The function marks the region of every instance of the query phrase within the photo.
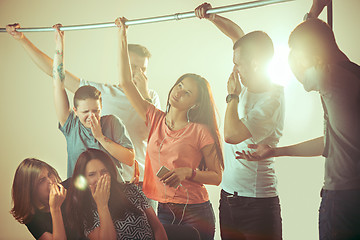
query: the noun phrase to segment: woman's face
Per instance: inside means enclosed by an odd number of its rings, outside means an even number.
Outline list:
[[[107,169],[103,163],[99,160],[97,159],[91,159],[87,164],[85,170],[85,177],[90,188],[91,187],[96,187],[98,181],[101,176],[106,174],[110,175]]]
[[[186,77],[172,89],[171,94],[170,92],[169,102],[171,106],[180,110],[184,110],[186,111],[190,108],[196,104],[198,96],[198,87],[196,83],[192,78]]]
[[[49,172],[47,168],[43,168],[40,173],[36,184],[36,195],[37,201],[41,203],[42,205],[47,206],[49,205],[49,199],[50,187],[52,183],[57,183],[57,181],[55,175],[50,172]]]

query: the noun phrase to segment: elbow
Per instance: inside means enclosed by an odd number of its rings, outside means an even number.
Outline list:
[[[119,87],[124,90],[129,89],[129,86],[134,83],[132,83],[132,79],[128,77],[128,80],[126,80],[126,77],[122,77],[121,79],[120,77],[119,83]]]
[[[225,133],[224,136],[224,141],[229,144],[236,144],[240,142],[237,142],[234,135],[233,134],[229,134]]]
[[[218,174],[216,178],[215,177],[213,185],[218,186],[221,184],[222,179],[222,175],[220,174]]]
[[[133,166],[135,162],[135,157],[133,149],[129,149],[129,153],[130,151],[128,158],[127,165],[129,166]]]

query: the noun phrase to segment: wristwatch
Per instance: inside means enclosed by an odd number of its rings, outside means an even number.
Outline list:
[[[306,20],[314,17],[312,15],[309,11],[309,13],[306,13],[303,18],[303,21],[307,21]]]
[[[237,102],[239,102],[239,96],[235,94],[228,94],[226,98],[226,103],[228,103],[234,99],[236,99]]]

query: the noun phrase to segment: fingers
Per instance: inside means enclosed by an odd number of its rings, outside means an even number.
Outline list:
[[[248,144],[248,148],[253,149],[255,149],[259,146],[256,144]]]
[[[173,172],[168,172],[170,173],[165,174],[163,178],[164,180],[163,179],[164,184],[165,184],[171,187],[176,187],[180,184],[180,180],[177,175]],[[169,177],[166,177],[167,176]]]
[[[59,33],[63,33],[65,31],[61,31],[60,29],[62,26],[63,25],[59,23],[54,25],[51,27],[57,30],[56,31]]]
[[[59,190],[60,195],[62,196],[66,196],[67,190],[63,187],[64,186],[59,183],[57,183],[57,186]]]
[[[22,38],[23,38],[24,34],[21,32],[17,32],[16,29],[20,28],[20,25],[17,23],[13,23],[15,24],[10,24],[6,26],[6,31],[14,38],[18,40]]]
[[[209,18],[209,14],[206,14],[206,12],[207,10],[212,8],[211,5],[211,4],[205,2],[205,3],[202,4],[195,9],[195,14],[198,18],[202,19],[205,18]]]
[[[99,126],[99,122],[97,118],[94,113],[91,113],[89,120],[90,121],[91,129],[93,130],[97,127]]]
[[[249,161],[257,161],[261,160],[259,156],[256,152],[254,153],[249,152],[251,151],[244,151],[244,150],[240,152],[238,151],[234,152],[237,154],[236,159],[243,159]]]
[[[164,176],[160,178],[160,182],[161,181],[165,182],[167,178],[168,178],[175,172],[171,171],[167,173],[163,175]]]
[[[128,19],[124,17],[118,17],[115,21],[115,25],[120,28],[123,29],[125,29],[129,26],[126,26],[125,22],[129,20]]]

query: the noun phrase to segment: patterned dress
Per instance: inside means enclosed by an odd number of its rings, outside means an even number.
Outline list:
[[[152,230],[145,212],[145,209],[152,207],[149,205],[145,196],[138,188],[138,187],[132,184],[126,184],[125,186],[124,193],[131,203],[143,213],[139,216],[134,215],[134,213],[127,211],[122,219],[113,219],[113,221],[117,235],[117,240],[147,240],[154,239],[153,232]],[[92,225],[88,225],[85,221],[85,229],[84,233],[87,237],[95,228],[100,227],[100,221],[99,216],[97,210],[93,210],[93,214],[94,220]]]

